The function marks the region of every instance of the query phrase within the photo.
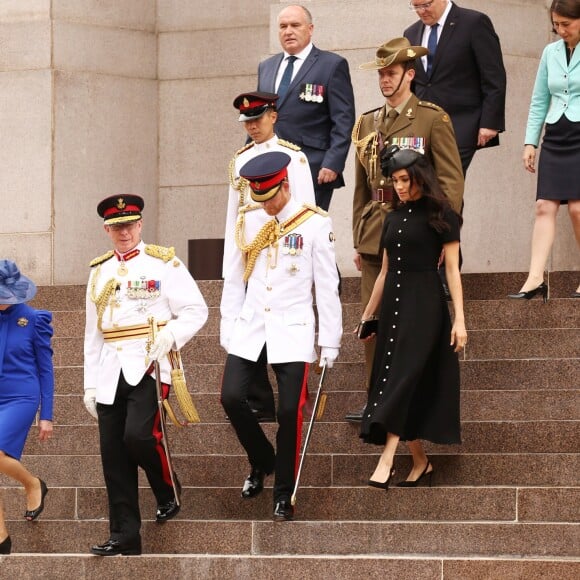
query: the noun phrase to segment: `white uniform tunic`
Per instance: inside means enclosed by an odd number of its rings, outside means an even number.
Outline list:
[[[254,142],[240,153],[234,157],[233,179],[237,184],[240,169],[246,163],[255,157],[267,152],[280,151],[288,154],[291,158],[288,168],[288,179],[292,195],[297,202],[315,205],[315,197],[310,166],[304,153],[287,145],[275,135],[271,139],[259,144]],[[222,275],[225,279],[229,274],[231,268],[230,264],[234,254],[239,252],[234,240],[234,234],[239,208],[252,202],[248,185],[241,190],[237,190],[230,184],[228,195],[228,203],[227,207],[223,266]],[[259,214],[265,224],[269,218],[264,211],[260,209]]]
[[[175,257],[166,262],[162,259],[148,255],[145,251],[145,244],[141,241],[137,247],[139,254],[125,262],[127,273],[121,276],[118,272],[120,263],[114,256],[91,270],[86,297],[86,321],[84,351],[84,388],[96,388],[96,401],[105,404],[113,404],[121,370],[128,384],[137,386],[150,366],[146,350],[147,338],[106,342],[97,326],[97,308],[90,295],[97,297],[109,279],[114,278],[118,284],[118,289],[113,295],[102,316],[102,330],[109,330],[148,323],[148,318],[152,316],[158,322],[165,321],[175,340],[174,348],[181,349],[207,321],[208,309],[196,283],[183,263]],[[159,362],[162,382],[169,384],[171,368],[166,356]],[[146,297],[134,287],[148,283],[151,290]]]
[[[338,276],[335,259],[334,241],[331,218],[317,213],[280,238],[277,252],[273,246],[261,250],[246,287],[243,281],[244,265],[241,251],[238,250],[224,283],[221,305],[221,341],[228,353],[254,362],[266,344],[268,364],[292,362],[312,362],[317,359],[314,348],[315,334],[315,317],[313,308],[312,287],[314,283],[319,324],[318,343],[320,347],[340,348],[342,329],[342,312],[338,292]],[[261,213],[266,213],[261,209],[247,212],[245,234],[248,243],[253,240],[263,224]],[[276,218],[281,224],[303,207],[292,198]]]

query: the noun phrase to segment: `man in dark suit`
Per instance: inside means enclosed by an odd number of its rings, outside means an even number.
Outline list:
[[[343,172],[351,140],[351,132],[355,118],[354,95],[347,61],[337,54],[316,48],[311,41],[313,30],[312,16],[306,8],[296,5],[291,5],[284,8],[278,16],[278,33],[283,52],[273,56],[260,63],[258,70],[258,90],[278,94],[276,132],[278,136],[299,146],[308,158],[313,178],[317,205],[327,211],[334,189],[344,186]]]
[[[461,8],[449,0],[410,0],[409,7],[417,13],[419,20],[404,31],[404,35],[412,44],[428,47],[430,54],[421,58],[423,66],[418,66],[412,90],[420,99],[432,102],[444,108],[451,117],[465,175],[477,148],[499,145],[498,133],[505,129],[505,110],[506,76],[499,39],[488,16],[478,11]]]

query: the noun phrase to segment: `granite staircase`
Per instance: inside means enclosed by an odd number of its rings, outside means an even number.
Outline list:
[[[24,494],[5,478],[0,480],[14,552],[0,559],[1,579],[213,578],[270,578],[331,579],[360,577],[426,580],[580,578],[580,300],[566,298],[577,285],[577,272],[552,274],[549,303],[509,301],[504,296],[519,286],[522,276],[509,274],[465,275],[466,317],[470,335],[466,351],[461,355],[463,445],[427,447],[435,468],[434,488],[391,488],[388,494],[365,486],[380,449],[360,443],[356,426],[344,422],[345,412],[361,407],[365,399],[362,347],[350,332],[359,317],[358,279],[344,279],[343,298],[346,331],[339,361],[327,378],[328,405],[322,421],[316,424],[298,498],[295,522],[271,522],[271,477],[263,496],[244,502],[238,494],[249,467],[218,400],[224,355],[218,340],[220,281],[199,282],[210,309],[209,322],[184,351],[186,375],[203,423],[182,429],[169,428],[174,461],[184,487],[182,511],[176,519],[160,526],[154,522],[155,502],[145,480],[141,480],[144,556],[100,558],[87,554],[89,545],[108,538],[107,505],[100,464],[96,423],[84,410],[82,399],[82,339],[84,323],[84,287],[42,287],[33,305],[54,311],[56,377],[55,438],[40,445],[32,430],[22,460],[33,472],[43,476],[50,489],[44,513],[36,523],[23,521]],[[396,462],[397,480],[405,477],[411,462],[402,445]],[[275,425],[265,426],[272,436]]]

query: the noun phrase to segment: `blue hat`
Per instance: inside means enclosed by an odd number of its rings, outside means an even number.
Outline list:
[[[17,266],[13,261],[7,260],[0,260],[0,304],[7,304],[11,305],[23,303],[29,301],[36,295],[37,289],[35,284],[28,278],[21,274]]]
[[[290,156],[282,152],[268,152],[255,157],[242,166],[240,170],[240,176],[248,180],[250,187],[250,193],[253,200],[259,202],[263,202],[269,200],[277,194],[282,182],[287,176],[287,167],[291,160]]]

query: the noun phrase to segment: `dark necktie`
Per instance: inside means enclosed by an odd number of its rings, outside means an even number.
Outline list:
[[[293,73],[293,66],[294,62],[298,58],[292,55],[287,57],[287,63],[286,68],[282,76],[278,89],[277,93],[281,99],[285,95],[291,82]]]
[[[385,125],[385,130],[388,131],[388,130],[393,124],[398,115],[397,109],[393,108],[387,113],[387,117]]]
[[[427,67],[426,72],[428,77],[431,75],[433,62],[437,47],[437,30],[439,25],[440,24],[436,23],[432,25],[428,39],[427,47],[429,52],[427,56]]]

